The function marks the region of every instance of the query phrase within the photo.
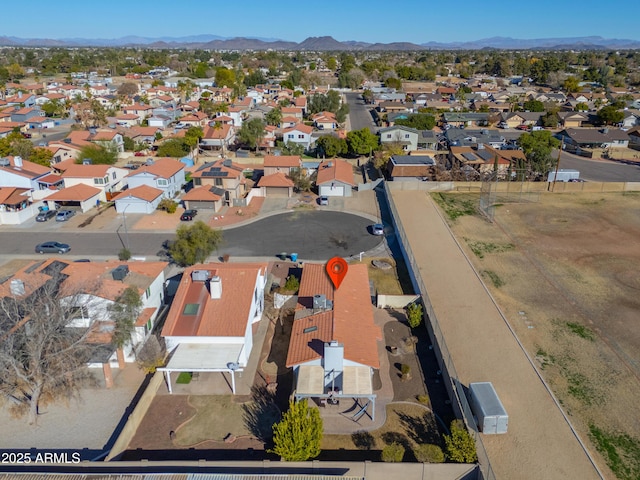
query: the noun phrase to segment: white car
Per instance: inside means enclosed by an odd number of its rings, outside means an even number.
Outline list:
[[[372,234],[377,236],[384,235],[384,225],[382,224],[373,224],[371,228]]]

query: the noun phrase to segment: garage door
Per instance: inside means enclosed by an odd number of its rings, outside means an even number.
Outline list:
[[[188,208],[192,209],[201,210],[206,210],[208,209],[212,210],[216,207],[214,202],[202,201],[188,201]]]
[[[344,187],[342,186],[321,186],[319,190],[319,194],[322,196],[344,196]]]
[[[288,197],[288,188],[272,187],[266,187],[266,196],[269,197]]]
[[[122,212],[126,207],[126,214],[139,213],[145,214],[153,211],[154,210],[145,203],[140,202],[122,203],[117,202],[117,211]]]

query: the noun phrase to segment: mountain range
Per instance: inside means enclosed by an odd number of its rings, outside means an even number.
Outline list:
[[[521,50],[538,49],[543,50],[640,49],[640,41],[625,39],[608,39],[598,36],[560,38],[518,39],[506,37],[496,37],[464,42],[430,42],[418,44],[408,42],[372,43],[357,41],[337,41],[332,36],[310,37],[299,43],[272,38],[250,37],[240,37],[230,38],[207,34],[179,37],[156,37],[128,36],[112,39],[67,38],[53,39],[24,38],[0,36],[0,46],[49,47],[141,47],[170,49],[174,48],[224,50],[287,50],[330,51],[384,51],[447,50],[475,50],[482,49]]]

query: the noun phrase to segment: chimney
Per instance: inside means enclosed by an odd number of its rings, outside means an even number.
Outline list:
[[[22,168],[23,164],[22,157],[20,156],[14,156],[14,167],[17,168]]]
[[[218,276],[212,276],[209,283],[211,299],[221,299],[222,293],[222,287],[221,278]]]

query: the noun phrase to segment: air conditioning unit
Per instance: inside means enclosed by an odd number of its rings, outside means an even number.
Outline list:
[[[195,270],[191,272],[191,277],[193,282],[203,282],[207,281],[211,273],[207,270]]]
[[[111,272],[113,280],[119,281],[123,281],[125,279],[129,272],[129,267],[126,265],[121,265],[117,267]]]

